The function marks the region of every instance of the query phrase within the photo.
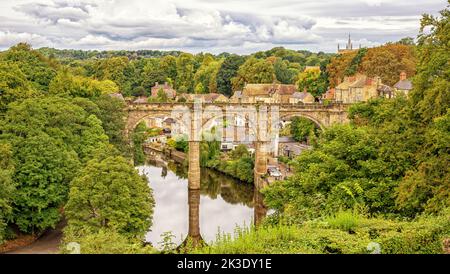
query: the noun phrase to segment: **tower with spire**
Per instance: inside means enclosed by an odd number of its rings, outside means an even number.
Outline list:
[[[346,45],[345,44],[345,49],[341,49],[340,46],[339,42],[338,45],[338,53],[341,54],[352,52],[357,50],[358,49],[353,49],[353,44],[351,40],[351,36],[349,32],[348,39],[348,41]]]
[[[348,42],[346,46],[346,50],[353,50],[352,42],[351,41],[351,36],[349,32],[348,41]]]

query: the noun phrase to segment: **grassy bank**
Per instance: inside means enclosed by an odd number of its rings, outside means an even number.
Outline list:
[[[236,229],[233,240],[230,235],[221,235],[217,237],[216,241],[209,246],[197,249],[194,253],[201,253],[250,254],[254,253],[261,254],[295,253],[318,254],[363,254],[375,252],[379,248],[380,253],[385,254],[435,254],[444,252],[443,240],[450,237],[450,218],[444,215],[437,217],[425,217],[412,222],[397,221],[374,218],[369,219],[355,216],[351,217],[339,214],[335,216],[319,221],[312,221],[299,225],[285,225],[281,224],[264,226],[258,229]]]

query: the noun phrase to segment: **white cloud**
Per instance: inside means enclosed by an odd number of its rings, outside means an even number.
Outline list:
[[[352,33],[352,37],[366,45],[378,44],[417,34],[419,17],[424,12],[435,13],[446,5],[440,0],[421,1],[417,0],[344,0],[339,1],[277,0],[217,1],[203,0],[155,0],[149,1],[127,0],[20,0],[0,2],[0,48],[6,48],[23,39],[38,47],[43,45],[64,48],[129,49],[177,49],[191,51],[207,51],[217,53],[223,50],[240,53],[247,52],[251,49],[258,50],[267,49],[267,47],[284,45],[290,48],[330,51],[335,51],[335,41],[346,39],[348,33]]]
[[[6,31],[7,32],[0,31],[0,48],[3,47],[8,47],[15,44],[22,42],[26,42],[33,45],[37,47],[46,46],[51,46],[52,42],[47,39],[47,38],[37,34],[27,33],[22,33]]]

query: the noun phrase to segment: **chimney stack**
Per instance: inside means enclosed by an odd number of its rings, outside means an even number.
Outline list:
[[[400,80],[402,81],[407,79],[407,75],[406,72],[402,71],[400,74]]]

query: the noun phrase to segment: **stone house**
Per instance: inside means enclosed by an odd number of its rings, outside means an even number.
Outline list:
[[[399,80],[393,87],[396,92],[400,92],[404,94],[404,95],[408,95],[410,91],[411,89],[412,91],[413,86],[411,81],[407,79],[407,75],[404,71],[400,73],[400,78]]]
[[[228,98],[225,95],[217,93],[209,93],[207,94],[187,94],[186,98],[188,102],[193,102],[197,100],[198,100],[203,103],[226,103],[228,102]]]
[[[271,83],[273,84],[246,84],[242,91],[242,94],[238,95],[242,98],[246,98],[247,103],[258,103],[258,102],[270,104],[275,103],[289,103],[289,98],[297,91],[297,87],[294,85],[290,85]]]
[[[302,92],[294,92],[294,93],[289,99],[289,103],[294,104],[303,103],[307,104],[316,102],[314,96],[305,90]]]
[[[334,97],[336,101],[346,103],[354,103],[368,100],[379,96],[378,88],[381,84],[380,78],[378,77],[371,78],[361,74],[358,74],[354,76],[345,77],[342,83],[335,87],[335,92]]]

